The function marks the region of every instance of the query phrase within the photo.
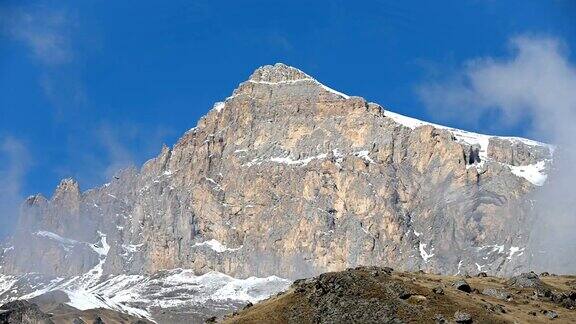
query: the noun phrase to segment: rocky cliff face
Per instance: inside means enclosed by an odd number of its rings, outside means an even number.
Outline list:
[[[73,276],[91,271],[97,274],[141,274],[182,267],[202,273],[214,270],[239,277],[276,275],[286,278],[297,278],[358,265],[388,265],[405,270],[421,269],[450,274],[484,271],[491,273],[507,274],[525,270],[526,244],[529,234],[533,193],[544,181],[553,156],[549,146],[523,139],[485,136],[425,123],[390,112],[359,97],[349,97],[328,88],[299,70],[280,64],[259,68],[223,102],[219,103],[171,148],[164,147],[159,155],[137,170],[124,170],[103,187],[81,192],[75,180],[63,180],[50,200],[40,196],[30,197],[24,204],[19,228],[1,257],[1,271],[7,274],[41,272],[48,275]]]

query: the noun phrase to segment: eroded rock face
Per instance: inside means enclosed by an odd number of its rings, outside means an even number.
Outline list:
[[[166,147],[139,170],[129,169],[120,173],[107,185],[81,193],[73,180],[64,180],[50,201],[38,196],[29,198],[23,208],[22,220],[12,243],[14,249],[3,254],[2,271],[8,273],[39,271],[54,275],[72,275],[102,269],[103,273],[147,273],[180,267],[194,269],[201,274],[214,269],[238,277],[276,275],[287,278],[297,278],[359,265],[388,265],[407,270],[421,269],[449,274],[470,272],[511,273],[523,269],[522,256],[527,239],[531,205],[528,201],[535,185],[511,172],[506,164],[523,164],[550,157],[544,153],[548,146],[520,146],[490,139],[487,158],[480,150],[485,149],[456,137],[453,131],[428,125],[417,127],[402,124],[380,106],[358,97],[349,97],[331,90],[297,69],[279,64],[260,68],[223,103],[219,103],[171,148]]]
[[[535,164],[538,162],[553,159],[549,147],[539,145],[536,143],[528,144],[524,141],[507,138],[500,138],[494,137],[489,139],[488,152],[488,156],[495,161],[515,166],[521,166]]]

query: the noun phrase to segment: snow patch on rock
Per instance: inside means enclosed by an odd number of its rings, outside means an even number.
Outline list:
[[[419,243],[419,248],[420,254],[424,262],[429,262],[427,261],[435,255],[431,252],[434,250],[433,246],[430,250],[430,253],[428,253],[425,249],[427,246],[427,244],[423,243]]]
[[[196,243],[193,245],[198,247],[202,246],[205,246],[213,250],[218,253],[229,252],[237,251],[241,249],[243,247],[241,246],[237,248],[229,248],[217,240],[213,239],[210,240]]]
[[[335,90],[321,83],[303,72],[299,70],[305,77],[299,79],[291,80],[285,80],[272,82],[268,81],[263,81],[249,80],[245,82],[248,82],[258,84],[274,85],[283,84],[294,84],[304,82],[309,82],[313,83],[317,85],[326,91],[337,95],[345,99],[349,99],[349,96],[341,92]]]
[[[364,160],[370,163],[375,163],[375,162],[369,155],[370,151],[366,150],[362,151],[354,152],[353,155],[363,159]]]
[[[524,178],[533,184],[537,186],[542,186],[545,182],[547,178],[546,169],[546,161],[540,161],[534,164],[525,166],[514,166],[508,165],[512,173],[517,176]]]
[[[323,153],[305,158],[299,159],[294,159],[289,156],[280,157],[260,158],[255,158],[248,162],[243,164],[243,166],[248,167],[256,165],[260,165],[265,162],[269,162],[286,165],[302,167],[307,165],[315,160],[321,160],[325,159],[329,157],[329,153]],[[376,163],[370,156],[370,151],[366,150],[360,150],[362,151],[351,152],[346,155],[355,156],[364,160],[369,163]],[[334,158],[335,158],[337,163],[341,163],[343,158],[346,154],[342,154],[339,149],[335,149],[331,151]]]
[[[523,254],[524,248],[521,248],[512,246],[509,250],[509,254],[507,258],[509,260],[511,260],[513,256],[517,254],[519,256]]]
[[[223,111],[221,110],[225,107],[225,103],[223,102],[218,102],[214,104],[213,109],[218,112]]]
[[[59,235],[52,232],[42,230],[40,231],[34,232],[33,234],[37,236],[47,238],[55,241],[61,244],[65,251],[68,251],[76,245],[78,244],[82,244],[84,242],[80,242],[72,239],[65,238]]]

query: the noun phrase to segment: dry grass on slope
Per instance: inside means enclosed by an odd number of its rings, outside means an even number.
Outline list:
[[[552,321],[556,323],[576,323],[576,276],[553,276],[539,277],[534,274],[526,274],[510,279],[498,278],[489,276],[468,278],[417,273],[394,272],[391,268],[360,267],[340,272],[326,273],[314,278],[296,281],[288,291],[222,319],[223,323],[428,323],[546,323]]]

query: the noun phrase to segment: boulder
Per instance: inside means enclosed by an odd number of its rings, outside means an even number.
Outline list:
[[[512,277],[506,282],[509,287],[520,288],[534,288],[543,287],[544,283],[539,279],[538,275],[533,272],[523,273],[519,275]]]
[[[493,297],[502,300],[507,300],[511,298],[511,294],[507,291],[499,289],[493,288],[487,288],[483,290],[482,291],[483,296],[484,295]]]
[[[457,311],[454,315],[454,321],[457,323],[472,323],[472,317],[469,313],[460,311]]]
[[[463,291],[467,293],[471,293],[472,292],[472,288],[470,286],[467,281],[463,280],[458,280],[454,282],[453,282],[452,286],[458,290]]]

